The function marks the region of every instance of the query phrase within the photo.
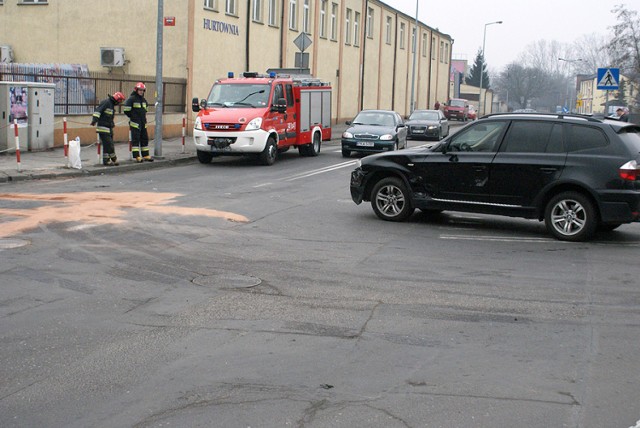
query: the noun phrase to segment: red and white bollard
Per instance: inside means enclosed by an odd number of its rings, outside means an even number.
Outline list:
[[[20,148],[18,126],[17,119],[14,119],[15,142],[16,151],[17,165],[17,172],[21,172]]]
[[[63,119],[63,125],[64,149],[64,153],[66,169],[70,167],[69,160],[69,155],[68,157],[69,151],[68,137],[67,130],[67,119],[65,116]]]
[[[186,117],[187,116],[183,115],[182,120],[182,151],[181,153],[185,154],[185,141],[186,121]]]
[[[97,165],[102,165],[101,148],[100,138],[98,133],[96,133],[96,137],[97,155]]]

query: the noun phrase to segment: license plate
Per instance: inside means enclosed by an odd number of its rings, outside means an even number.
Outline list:
[[[361,141],[356,143],[357,146],[368,147],[372,147],[376,144],[373,142],[365,142]]]
[[[415,129],[414,128],[413,133],[423,133],[426,132],[422,129]]]

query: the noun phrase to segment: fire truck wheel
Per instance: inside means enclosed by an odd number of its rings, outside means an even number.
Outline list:
[[[200,163],[205,164],[206,164],[210,163],[213,157],[212,153],[197,150],[197,157]]]
[[[310,156],[316,156],[320,153],[321,145],[321,139],[320,135],[317,131],[315,134],[314,132],[313,142],[308,146],[307,155]]]
[[[263,151],[260,155],[260,160],[263,165],[271,165],[275,162],[277,155],[277,148],[276,143],[273,137],[269,137],[267,141],[266,145]]]

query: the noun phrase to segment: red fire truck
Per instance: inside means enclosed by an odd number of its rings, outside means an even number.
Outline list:
[[[200,163],[210,163],[213,158],[222,155],[255,155],[264,165],[272,165],[275,161],[278,153],[284,152],[293,147],[297,147],[301,156],[317,156],[320,151],[321,141],[331,140],[331,85],[309,76],[286,76],[273,73],[264,76],[254,72],[245,72],[242,77],[236,78],[230,72],[228,78],[216,80],[207,99],[193,98],[192,103],[192,110],[198,114],[194,124],[193,137]]]

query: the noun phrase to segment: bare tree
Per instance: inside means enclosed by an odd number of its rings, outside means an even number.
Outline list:
[[[599,68],[612,66],[614,62],[610,54],[608,37],[593,33],[588,35],[583,36],[574,42],[571,48],[572,55],[568,58],[581,59],[581,61],[571,63],[571,74],[595,74]]]
[[[624,74],[636,85],[640,85],[640,19],[637,12],[626,8],[624,4],[619,4],[611,11],[617,15],[617,24],[612,27],[614,38],[609,46],[609,51],[615,62]],[[640,107],[640,91],[635,95],[632,108],[637,109]]]

